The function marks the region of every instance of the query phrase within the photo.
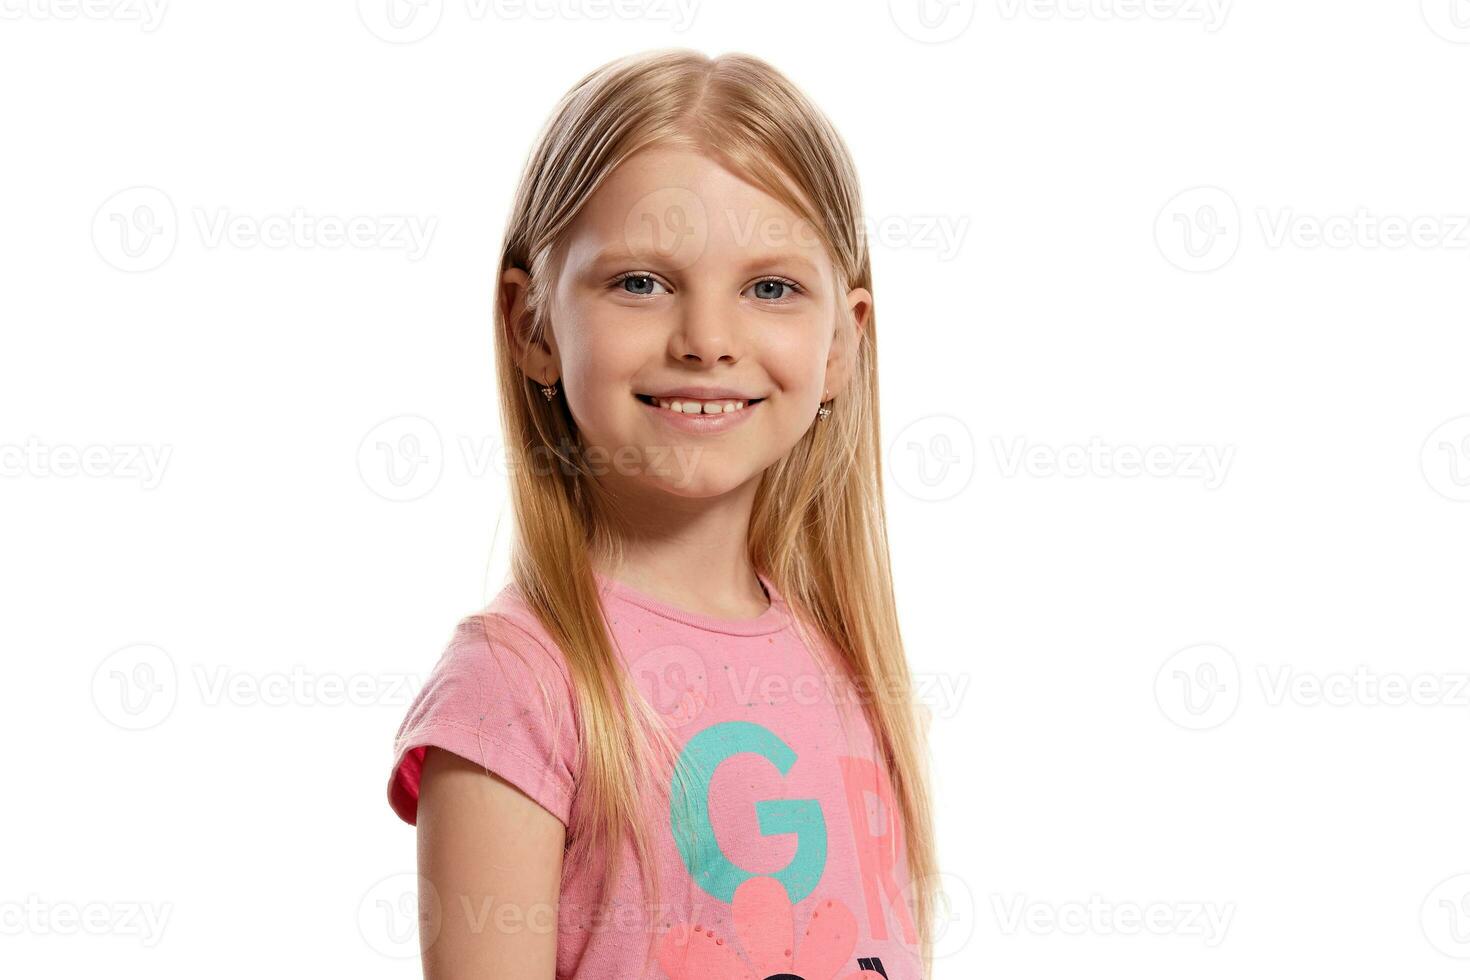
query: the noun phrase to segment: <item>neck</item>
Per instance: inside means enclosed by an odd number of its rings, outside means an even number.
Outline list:
[[[649,493],[644,486],[634,493],[608,487],[616,502],[620,523],[621,561],[593,559],[596,571],[676,607],[721,618],[740,619],[756,617],[770,605],[749,558],[747,538],[759,476],[717,497],[691,498],[662,493]]]

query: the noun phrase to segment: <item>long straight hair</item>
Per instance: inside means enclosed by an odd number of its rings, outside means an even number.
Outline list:
[[[613,503],[585,462],[564,393],[549,401],[518,365],[518,352],[550,331],[550,305],[562,237],[591,195],[625,159],[644,148],[678,146],[702,152],[781,202],[815,228],[833,260],[841,297],[858,285],[871,290],[871,271],[856,173],[845,144],[825,116],[785,77],[761,59],[736,53],[712,58],[691,50],[658,50],[614,60],[581,79],[559,102],[529,154],[509,218],[499,268],[527,270],[529,323],[519,335],[497,301],[495,349],[515,530],[511,559],[512,582],[563,651],[574,690],[580,776],[565,858],[569,867],[580,867],[594,854],[607,855],[603,886],[615,879],[623,846],[630,843],[648,892],[659,893],[652,845],[641,815],[667,782],[650,776],[671,771],[677,755],[669,730],[621,667],[599,597],[593,560],[619,560],[624,526]],[[785,597],[799,633],[813,650],[824,650],[854,689],[878,694],[860,699],[897,807],[911,877],[907,885],[926,979],[932,969],[933,915],[938,883],[923,710],[916,701],[902,643],[893,590],[882,487],[875,318],[870,314],[849,383],[832,402],[831,417],[813,424],[790,451],[761,475],[747,541],[750,560]],[[839,301],[840,329],[857,329]]]

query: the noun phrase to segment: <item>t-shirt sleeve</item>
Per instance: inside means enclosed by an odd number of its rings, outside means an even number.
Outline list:
[[[409,708],[394,741],[394,761],[388,789],[390,806],[406,822],[416,825],[421,773],[427,748],[433,746],[456,754],[505,779],[568,825],[576,781],[577,734],[571,689],[564,661],[526,627],[503,615],[484,613],[461,620],[447,647]]]

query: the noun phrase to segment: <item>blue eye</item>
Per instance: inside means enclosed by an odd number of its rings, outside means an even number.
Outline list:
[[[756,291],[754,298],[767,302],[780,303],[787,301],[794,295],[804,291],[796,282],[780,277],[769,276],[747,287]],[[629,273],[620,276],[612,281],[611,285],[628,295],[651,296],[669,293],[669,288],[652,275],[645,273]]]
[[[655,288],[663,289],[662,284],[649,275],[633,273],[620,277],[617,283],[623,287],[625,292],[634,295],[655,295]]]
[[[794,282],[780,278],[767,278],[759,281],[752,286],[756,291],[756,298],[767,301],[780,302],[789,298],[787,294],[800,292],[800,288]],[[780,291],[785,289],[786,293]]]

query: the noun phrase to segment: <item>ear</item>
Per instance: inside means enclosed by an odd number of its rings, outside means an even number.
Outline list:
[[[824,391],[821,400],[825,402],[840,393],[848,384],[857,359],[857,353],[868,327],[873,301],[871,294],[866,288],[858,287],[851,290],[847,295],[829,353],[824,381]]]
[[[551,384],[559,378],[559,359],[556,353],[554,339],[549,333],[533,342],[531,335],[533,316],[527,305],[531,278],[525,270],[513,267],[505,270],[501,276],[498,299],[512,355],[522,372],[541,385]]]

